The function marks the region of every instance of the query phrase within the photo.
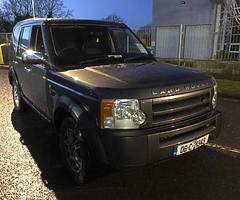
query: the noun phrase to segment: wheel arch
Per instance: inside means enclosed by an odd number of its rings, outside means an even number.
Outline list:
[[[103,145],[100,140],[99,134],[96,121],[94,121],[94,119],[90,117],[88,113],[85,109],[84,106],[77,102],[66,96],[61,96],[57,101],[53,117],[54,124],[55,126],[57,131],[59,131],[61,126],[61,122],[63,121],[65,117],[71,117],[78,123],[79,127],[82,131],[83,135],[86,140],[87,144],[92,155],[95,159],[105,163],[109,162],[107,160]]]
[[[57,130],[59,130],[62,122],[66,117],[72,117],[77,123],[82,116],[84,112],[85,112],[83,106],[80,105],[82,104],[77,103],[73,100],[71,98],[64,96],[60,96],[62,97],[59,97],[55,105],[55,107],[53,117],[53,121],[55,126]]]

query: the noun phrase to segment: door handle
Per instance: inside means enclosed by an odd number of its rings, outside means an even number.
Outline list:
[[[49,87],[50,91],[50,95],[52,96],[56,96],[56,91],[55,86],[54,88],[51,84]]]
[[[26,72],[31,72],[31,69],[28,67],[24,67],[24,70],[28,71]]]

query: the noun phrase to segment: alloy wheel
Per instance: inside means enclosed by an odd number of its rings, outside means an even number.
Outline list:
[[[80,173],[82,169],[83,163],[81,152],[81,132],[76,133],[76,131],[72,128],[68,127],[65,129],[63,141],[63,145],[67,161],[71,169],[76,173]],[[79,136],[80,134],[80,138]]]

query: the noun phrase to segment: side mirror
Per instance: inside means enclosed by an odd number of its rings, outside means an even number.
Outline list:
[[[44,64],[46,63],[46,59],[45,61],[43,54],[40,52],[38,52],[30,50],[26,50],[26,51],[22,53],[22,59],[23,63],[28,64]]]
[[[155,55],[155,51],[153,47],[147,47],[148,51],[153,55]]]

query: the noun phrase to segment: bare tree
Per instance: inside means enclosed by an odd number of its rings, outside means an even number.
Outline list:
[[[61,18],[68,18],[72,16],[72,10],[68,9],[64,6],[64,4],[62,0],[42,0],[38,2],[36,6],[37,10],[37,16],[42,17],[46,17],[50,18],[54,17]]]
[[[32,16],[31,12],[32,12],[31,4],[31,0],[5,0],[2,5],[1,10],[4,15],[6,20],[14,22],[20,21],[20,20],[28,18]]]
[[[11,31],[12,23],[8,20],[6,19],[4,13],[3,14],[0,10],[0,32],[9,32],[10,29]]]
[[[107,17],[102,19],[104,21],[114,22],[119,23],[125,23],[125,20],[121,17],[115,14],[112,14],[108,16]]]
[[[33,16],[32,9],[32,0],[4,0],[1,7],[0,8],[0,20],[3,22],[7,21],[8,22],[13,25],[19,21],[23,20],[24,19],[30,18]],[[37,17],[57,17],[68,18],[72,16],[72,10],[69,9],[64,6],[63,0],[36,0],[36,9]],[[1,21],[0,24],[1,26]]]

